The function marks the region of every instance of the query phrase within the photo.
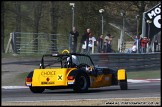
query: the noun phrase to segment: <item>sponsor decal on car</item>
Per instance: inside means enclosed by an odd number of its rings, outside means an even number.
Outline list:
[[[43,71],[42,70],[41,75],[45,77],[50,76],[54,76],[56,73],[56,71]]]

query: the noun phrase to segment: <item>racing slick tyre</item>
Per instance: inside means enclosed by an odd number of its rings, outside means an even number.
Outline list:
[[[33,87],[31,86],[29,87],[32,92],[35,93],[42,93],[45,89],[46,88],[38,87]]]
[[[84,73],[80,73],[76,76],[74,85],[73,90],[76,92],[84,92],[88,91],[89,85],[90,87],[90,82],[88,76]]]
[[[128,79],[124,80],[120,80],[119,85],[120,83],[120,89],[123,90],[127,90],[128,89],[127,80]]]

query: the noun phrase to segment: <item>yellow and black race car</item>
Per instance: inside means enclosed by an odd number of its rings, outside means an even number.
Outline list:
[[[90,88],[95,88],[107,86],[118,85],[120,86],[121,90],[126,90],[128,89],[127,82],[127,77],[125,69],[122,69],[114,70],[110,68],[106,67],[100,67],[94,66],[94,64],[90,56],[85,54],[71,53],[68,52],[68,50],[64,50],[63,53],[59,54],[47,54],[43,55],[41,60],[40,67],[39,69],[34,69],[34,71],[30,72],[26,78],[25,81],[25,85],[28,86],[33,93],[41,93],[46,89],[51,89],[51,90],[55,89],[70,88],[77,92],[87,92],[89,87]]]

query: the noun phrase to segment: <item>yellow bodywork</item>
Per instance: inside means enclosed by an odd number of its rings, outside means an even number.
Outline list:
[[[35,69],[33,74],[32,81],[32,86],[68,86],[69,83],[73,84],[75,80],[76,79],[72,80],[68,80],[67,77],[71,71],[77,69],[75,68],[57,68],[53,69]],[[90,76],[90,88],[94,88],[106,86],[110,86],[112,83],[112,74],[106,74],[108,75],[102,74],[101,75],[93,76],[90,75],[89,78]],[[124,69],[120,69],[119,71],[118,69],[118,80],[124,80],[125,78],[125,71]]]
[[[125,80],[126,78],[126,73],[125,69],[119,69],[117,73],[117,76],[118,80]]]
[[[103,74],[101,75],[99,75],[95,77],[96,76],[90,76],[90,81],[91,83],[90,87],[93,88],[101,87],[106,86],[110,86],[112,82],[112,74],[105,75]]]
[[[32,81],[32,86],[65,86],[69,85],[67,84],[68,80],[67,81],[67,76],[70,72],[71,71],[77,68],[56,68],[54,69],[35,69],[33,74]]]

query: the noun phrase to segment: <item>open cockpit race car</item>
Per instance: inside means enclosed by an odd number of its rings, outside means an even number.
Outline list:
[[[95,66],[90,56],[85,54],[73,53],[69,53],[69,51],[68,50],[64,50],[61,54],[47,54],[43,55],[41,60],[40,67],[41,68],[35,69],[29,73],[25,79],[25,84],[27,87],[28,85],[32,93],[40,93],[44,92],[45,89],[51,89],[49,90],[58,89],[70,88],[72,89],[76,92],[87,92],[89,88],[94,88],[110,86],[115,85],[119,85],[121,90],[127,90],[128,88],[127,83],[127,79],[126,70],[124,69],[113,70],[113,69],[107,67],[103,67]]]

